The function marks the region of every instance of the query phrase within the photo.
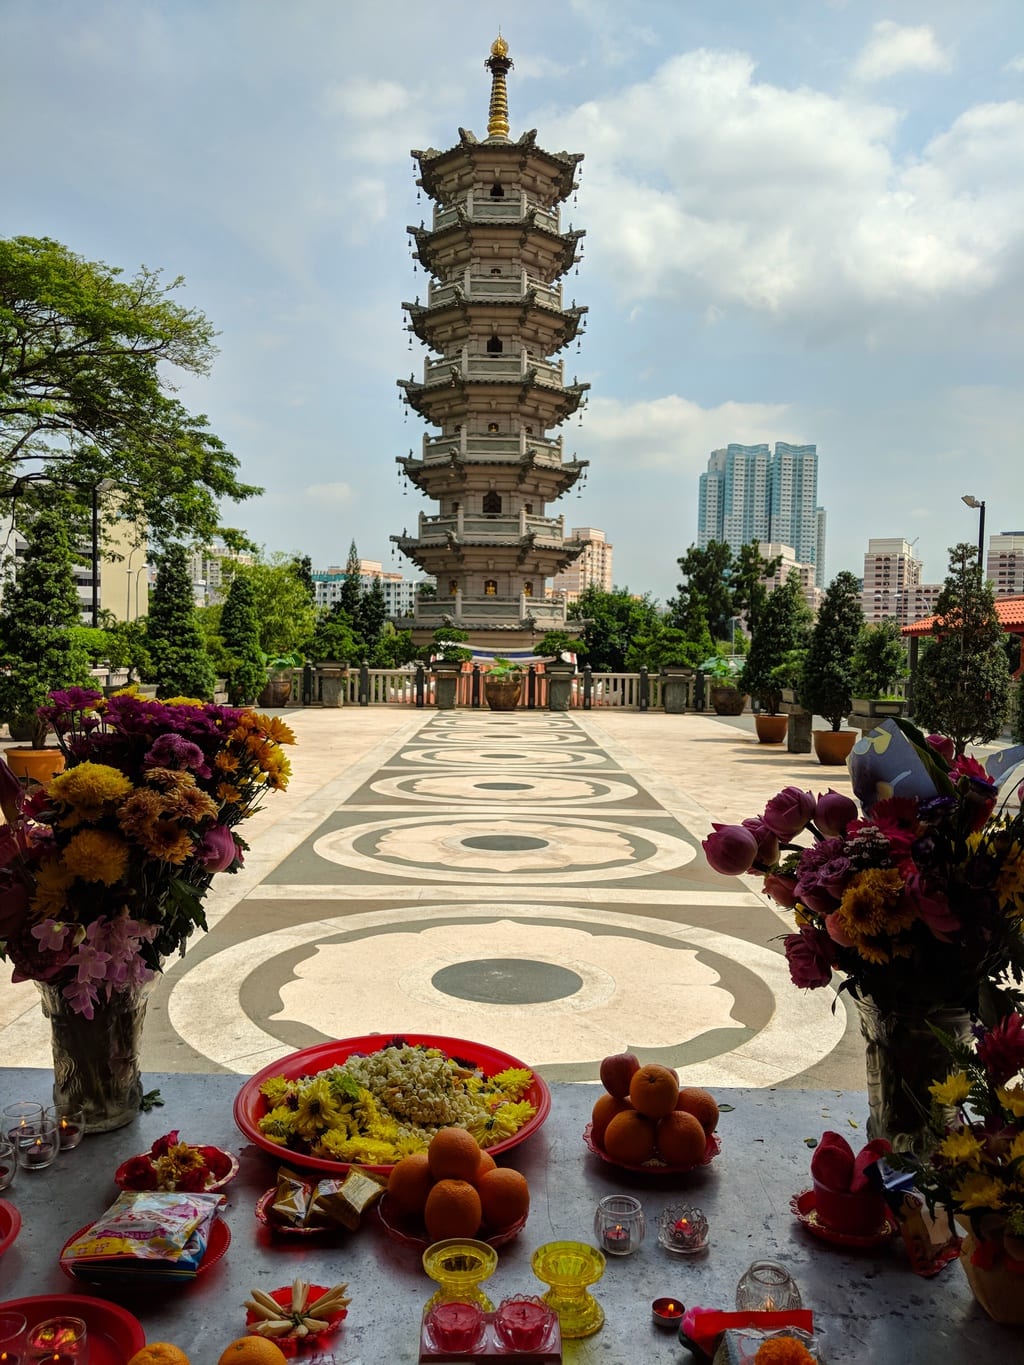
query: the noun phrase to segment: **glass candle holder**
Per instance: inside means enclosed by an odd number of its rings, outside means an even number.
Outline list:
[[[24,1339],[27,1324],[26,1319],[22,1314],[12,1311],[2,1311],[0,1315],[0,1365],[20,1365],[25,1346]]]
[[[41,1118],[36,1124],[30,1124],[18,1129],[15,1141],[18,1165],[22,1170],[35,1171],[46,1169],[54,1163],[59,1153],[59,1140],[56,1123]]]
[[[759,1311],[780,1312],[796,1310],[802,1308],[802,1298],[798,1287],[784,1266],[769,1260],[759,1260],[752,1263],[741,1277],[736,1289],[736,1307],[738,1311]]]
[[[645,1237],[645,1218],[640,1201],[632,1196],[615,1194],[604,1197],[599,1202],[595,1211],[594,1226],[595,1238],[600,1249],[608,1255],[626,1255],[638,1250]]]
[[[595,1248],[579,1242],[559,1241],[546,1244],[536,1250],[531,1259],[532,1272],[550,1288],[541,1298],[558,1315],[562,1339],[575,1339],[591,1335],[604,1324],[604,1312],[599,1303],[587,1292],[590,1285],[596,1283],[604,1273],[606,1262],[602,1253]]]
[[[13,1183],[17,1167],[17,1156],[15,1146],[0,1134],[0,1190],[4,1190]]]
[[[684,1205],[669,1205],[660,1215],[658,1227],[658,1240],[660,1245],[673,1254],[687,1256],[700,1254],[708,1248],[708,1220],[700,1208]]]
[[[484,1333],[484,1314],[478,1304],[448,1301],[436,1305],[427,1312],[425,1323],[431,1345],[445,1352],[454,1351],[469,1352],[479,1345]]]
[[[59,1147],[61,1151],[74,1149],[81,1143],[85,1130],[85,1115],[83,1109],[66,1106],[56,1106],[45,1110],[45,1118],[55,1123],[59,1140]]]
[[[424,1314],[441,1303],[475,1304],[483,1313],[493,1311],[493,1305],[478,1286],[493,1274],[498,1262],[497,1252],[486,1242],[465,1238],[445,1239],[433,1244],[424,1251],[422,1261],[426,1273],[439,1284],[439,1288],[424,1307]]]
[[[557,1315],[539,1296],[516,1295],[502,1300],[495,1317],[495,1328],[503,1343],[511,1350],[520,1352],[539,1351],[552,1331]]]
[[[39,1124],[43,1117],[43,1105],[35,1102],[20,1101],[5,1105],[0,1113],[0,1130],[9,1140],[14,1141],[17,1131],[29,1125]]]
[[[87,1360],[87,1330],[85,1321],[76,1317],[65,1315],[42,1321],[28,1331],[26,1338],[26,1357],[30,1365],[84,1365]]]

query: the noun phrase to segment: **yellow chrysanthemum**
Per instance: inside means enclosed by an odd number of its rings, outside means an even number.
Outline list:
[[[61,817],[57,822],[66,824],[97,820],[115,803],[127,796],[134,789],[131,781],[117,769],[112,766],[85,761],[54,777],[50,782],[47,789],[51,800],[60,806],[70,808],[72,819]]]
[[[313,1140],[324,1127],[330,1128],[336,1125],[340,1117],[339,1107],[325,1078],[319,1077],[300,1088],[294,1122],[295,1130],[308,1140]]]
[[[975,1135],[967,1129],[949,1133],[939,1145],[938,1151],[941,1156],[956,1164],[975,1165],[979,1160],[983,1145]]]
[[[1024,1132],[1020,1132],[1013,1140],[1009,1147],[1007,1155],[1010,1162],[1024,1158]]]
[[[205,704],[202,700],[189,697],[179,696],[163,700],[161,705],[168,706],[184,706],[194,708],[202,708]]]
[[[270,739],[279,744],[296,744],[294,732],[278,717],[271,717],[261,716],[259,718]]]
[[[222,802],[233,804],[239,804],[242,799],[242,794],[237,787],[225,782],[217,784],[216,793]]]
[[[139,829],[136,837],[149,857],[176,865],[184,864],[194,851],[194,842],[187,831],[183,831],[176,821],[165,818],[158,818],[145,827]]]
[[[1024,917],[1024,847],[1017,845],[1007,850],[1003,863],[995,883],[995,890],[1001,904],[1009,914],[1018,917]]]
[[[198,824],[207,819],[214,820],[219,812],[215,801],[193,784],[183,787],[169,796],[165,813],[187,824]]]
[[[93,829],[83,829],[72,836],[63,852],[62,861],[68,873],[86,882],[99,882],[107,886],[112,886],[123,879],[128,863],[130,850],[127,844],[115,834]]]
[[[214,765],[219,771],[227,773],[232,773],[237,771],[239,766],[239,760],[237,756],[227,750],[220,750],[214,757]]]
[[[1012,1087],[1004,1087],[997,1090],[997,1096],[1001,1104],[1016,1118],[1024,1118],[1024,1087],[1019,1085]]]
[[[989,1175],[979,1172],[968,1175],[953,1192],[954,1198],[958,1206],[966,1211],[977,1208],[1001,1208],[1004,1188],[1001,1182]]]
[[[913,922],[916,913],[909,901],[903,898],[903,878],[897,869],[891,868],[884,869],[870,868],[852,878],[842,898],[837,914],[842,927],[858,949],[862,940],[868,940],[906,928]]]
[[[938,1103],[949,1106],[959,1105],[966,1100],[970,1092],[970,1081],[965,1072],[949,1073],[945,1081],[933,1083],[929,1088],[929,1092]]]
[[[66,871],[61,863],[55,859],[39,864],[35,870],[35,890],[30,903],[30,907],[34,915],[40,918],[66,918],[68,890],[74,881],[74,875]]]

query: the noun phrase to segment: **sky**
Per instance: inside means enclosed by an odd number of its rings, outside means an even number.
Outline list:
[[[986,531],[1024,530],[1024,11],[1021,0],[595,0],[415,3],[400,0],[2,0],[0,235],[52,236],[82,256],[135,272],[142,264],[186,280],[177,300],[203,311],[217,329],[219,353],[209,376],[177,376],[179,398],[207,419],[264,495],[223,511],[269,553],[309,554],[316,569],[344,563],[353,539],[361,556],[419,578],[389,540],[437,508],[399,478],[396,457],[420,449],[425,423],[403,407],[396,379],[421,374],[426,349],[407,333],[401,304],[427,292],[405,230],[430,214],[417,192],[411,148],[453,147],[461,126],[485,137],[490,78],[482,65],[500,23],[515,65],[508,82],[512,137],[535,127],[542,148],[584,152],[579,193],[562,208],[562,225],[585,229],[583,258],[563,293],[589,309],[587,332],[565,355],[567,375],[591,384],[588,407],[562,427],[567,452],[589,461],[588,480],[549,509],[571,526],[601,527],[614,547],[614,584],[667,601],[680,579],[676,561],[696,539],[698,480],[711,450],[729,443],[817,443],[820,501],[828,513],[826,576],[861,568],[870,535],[910,540],[930,582],[944,578],[948,545],[978,539],[978,517],[961,495],[986,500]]]

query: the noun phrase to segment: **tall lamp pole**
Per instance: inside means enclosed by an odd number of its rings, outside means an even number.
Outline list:
[[[986,505],[985,500],[979,500],[972,495],[962,495],[962,501],[968,506],[979,511],[978,554],[978,562],[982,577],[984,580],[984,543],[985,509]]]
[[[92,581],[91,604],[91,624],[94,628],[98,626],[99,606],[99,494],[116,486],[113,479],[101,479],[91,487],[91,577]]]

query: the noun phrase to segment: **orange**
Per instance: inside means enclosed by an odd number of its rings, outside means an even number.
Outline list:
[[[456,1179],[442,1179],[435,1184],[428,1195],[424,1210],[424,1220],[428,1234],[432,1241],[461,1237],[475,1237],[482,1221],[482,1211],[481,1198],[475,1187],[467,1181]]]
[[[483,1219],[494,1231],[501,1231],[515,1224],[528,1213],[530,1201],[529,1187],[526,1178],[519,1172],[510,1168],[497,1168],[482,1177],[478,1185]]]
[[[694,1087],[685,1087],[680,1089],[675,1108],[694,1115],[700,1122],[708,1135],[715,1130],[719,1117],[719,1108],[713,1096],[706,1090]]]
[[[652,1120],[633,1109],[626,1109],[613,1117],[606,1126],[602,1147],[611,1160],[633,1165],[642,1163],[654,1155],[655,1145],[655,1125]]]
[[[603,1145],[605,1131],[610,1120],[617,1114],[631,1107],[628,1100],[615,1097],[609,1093],[599,1097],[595,1103],[592,1112],[592,1136],[597,1145]]]
[[[233,1341],[220,1356],[217,1365],[286,1365],[287,1359],[280,1347],[273,1341],[256,1333]]]
[[[426,1199],[433,1182],[429,1169],[427,1151],[419,1151],[403,1158],[392,1168],[387,1187],[389,1204],[399,1216],[418,1216],[422,1214]]]
[[[474,1180],[471,1182],[478,1186],[481,1177],[496,1168],[496,1163],[490,1153],[483,1149],[480,1154],[480,1159]]]
[[[172,1344],[161,1342],[148,1344],[135,1353],[128,1362],[128,1365],[190,1365],[189,1358],[180,1348]]]
[[[699,1120],[693,1115],[682,1110],[674,1110],[657,1122],[656,1143],[659,1154],[664,1161],[672,1165],[691,1166],[702,1160],[706,1151],[707,1135]]]
[[[434,1180],[450,1179],[471,1181],[475,1178],[481,1155],[481,1150],[476,1140],[465,1128],[452,1126],[440,1129],[433,1137],[428,1148],[428,1159],[430,1172]]]
[[[640,1068],[634,1075],[630,1083],[629,1098],[635,1109],[649,1117],[657,1119],[669,1113],[675,1106],[679,1090],[678,1078],[674,1070],[657,1063],[648,1063]]]

